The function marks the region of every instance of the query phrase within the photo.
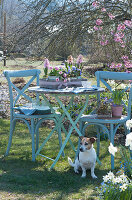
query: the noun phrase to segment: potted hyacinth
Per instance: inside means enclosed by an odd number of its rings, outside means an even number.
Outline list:
[[[51,84],[50,88],[57,88],[58,86],[58,84],[60,88],[65,87],[71,87],[82,86],[81,81],[84,80],[86,81],[86,79],[83,79],[81,76],[82,71],[83,67],[82,62],[83,62],[83,58],[82,55],[79,55],[75,64],[73,62],[73,57],[70,55],[65,63],[62,64],[58,66],[52,67],[50,64],[49,60],[46,58],[45,57],[44,64],[44,74],[43,79],[40,79],[40,86],[50,87],[49,86],[47,86]],[[53,81],[54,83],[54,84],[52,83]],[[45,82],[47,81],[48,83]],[[73,82],[75,83],[70,83]]]

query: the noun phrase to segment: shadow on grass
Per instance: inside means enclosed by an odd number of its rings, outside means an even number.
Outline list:
[[[99,185],[102,180],[102,175],[103,175],[107,174],[105,170],[98,169],[98,171],[96,168],[96,173],[98,177],[98,179],[97,180],[93,180],[90,175],[90,171],[87,172],[87,178],[83,179],[81,177],[81,173],[79,174],[75,174],[73,170],[73,168],[65,167],[62,171],[61,166],[56,168],[52,170],[49,170],[46,165],[46,162],[39,161],[33,162],[28,160],[16,159],[12,159],[8,158],[0,159],[0,173],[1,171],[0,178],[1,186],[1,190],[9,192],[8,191],[20,193],[34,193],[32,194],[40,193],[49,194],[55,192],[59,192],[59,193],[61,197],[61,194],[77,193],[82,188],[87,186],[94,187],[98,185]]]

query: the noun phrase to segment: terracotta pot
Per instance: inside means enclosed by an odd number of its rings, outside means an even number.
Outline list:
[[[115,117],[121,117],[123,109],[123,105],[111,105],[112,112],[112,116]]]

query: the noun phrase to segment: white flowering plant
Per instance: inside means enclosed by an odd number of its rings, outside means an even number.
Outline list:
[[[125,89],[124,91],[125,87],[125,84],[121,83],[122,82],[117,83],[116,81],[112,80],[108,80],[108,82],[107,83],[111,85],[112,89],[112,96],[111,94],[112,101],[114,105],[122,105],[122,100],[125,94]]]
[[[122,159],[122,163],[121,167],[125,174],[130,178],[132,178],[132,132],[130,132],[130,133],[126,135],[125,144],[125,146],[121,145],[120,145],[118,149],[117,148],[116,146],[115,148],[111,142],[108,148],[109,153],[113,155],[114,157],[115,155],[115,154],[118,150],[119,149]],[[126,125],[127,129],[131,130],[132,126],[132,120],[127,120]]]
[[[70,55],[65,63],[61,64],[63,65],[53,67],[51,66],[50,65],[49,60],[46,58],[44,62],[44,77],[51,76],[55,76],[57,77],[56,81],[63,80],[65,81],[63,82],[66,82],[68,78],[81,76],[82,71],[83,67],[82,61],[83,63],[83,59],[82,55],[79,55],[75,64],[73,64],[73,57]]]
[[[132,198],[132,182],[125,174],[115,175],[110,171],[107,175],[103,176],[103,182],[101,184],[101,188],[98,189],[99,194],[100,198],[100,199],[107,200],[115,199],[116,200],[131,200]]]

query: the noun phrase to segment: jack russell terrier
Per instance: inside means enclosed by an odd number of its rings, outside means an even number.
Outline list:
[[[94,174],[94,170],[96,161],[96,152],[94,148],[93,149],[93,144],[96,140],[97,139],[93,137],[89,138],[81,136],[80,138],[81,140],[80,147],[80,151],[78,155],[78,159],[77,157],[74,164],[71,159],[71,158],[68,157],[68,161],[71,166],[75,168],[74,169],[75,173],[79,173],[79,168],[83,169],[82,170],[82,176],[80,177],[85,178],[86,176],[86,171],[87,169],[91,169],[91,174],[92,178],[96,178],[98,177]]]

